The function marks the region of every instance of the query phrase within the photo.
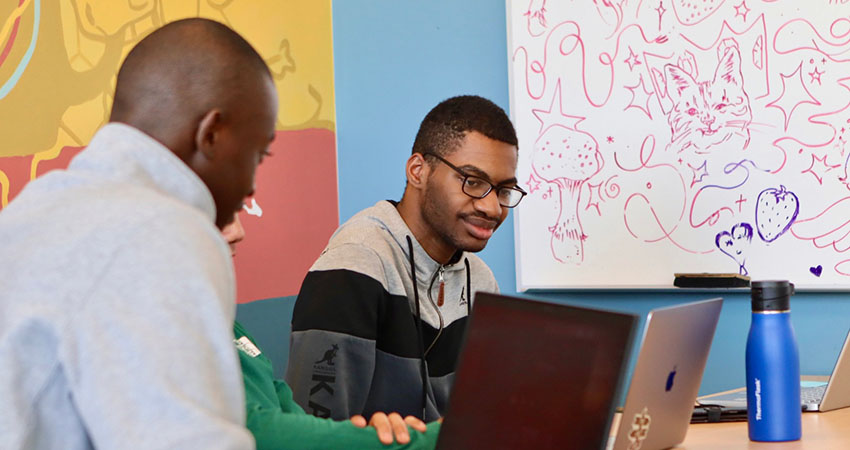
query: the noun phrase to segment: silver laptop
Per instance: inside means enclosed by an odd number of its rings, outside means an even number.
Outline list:
[[[823,412],[850,406],[850,349],[850,332],[848,332],[831,375],[827,383],[806,381],[801,381],[801,405],[803,411],[819,411]],[[746,408],[747,404],[746,389],[741,389],[729,393],[704,397],[700,399],[701,403],[731,408]]]
[[[637,361],[632,377],[615,440],[607,447],[614,450],[629,449],[653,450],[670,448],[682,442],[686,434],[722,306],[721,298],[653,310],[648,315]]]

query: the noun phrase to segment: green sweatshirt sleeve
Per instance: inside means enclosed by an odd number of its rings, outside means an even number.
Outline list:
[[[257,449],[327,450],[346,449],[361,450],[434,449],[440,426],[435,422],[428,425],[428,429],[424,434],[410,429],[411,442],[405,445],[393,444],[386,446],[380,443],[373,427],[358,428],[349,421],[335,421],[307,415],[293,400],[291,390],[285,382],[274,379],[271,362],[263,355],[240,325],[234,323],[234,335],[242,368],[246,394],[247,427],[255,437]]]
[[[275,380],[273,381],[278,400],[282,412],[287,413],[306,414],[302,407],[295,402],[294,400],[292,391],[288,384],[282,380]]]

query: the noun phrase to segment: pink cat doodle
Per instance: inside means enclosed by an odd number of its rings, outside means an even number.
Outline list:
[[[723,51],[715,71],[713,80],[697,82],[688,72],[678,65],[667,64],[664,68],[666,78],[667,92],[673,103],[673,108],[667,117],[672,134],[668,149],[678,153],[688,150],[698,154],[706,154],[716,151],[740,151],[748,146],[750,138],[749,126],[752,120],[752,116],[749,98],[744,88],[739,49],[727,46]]]

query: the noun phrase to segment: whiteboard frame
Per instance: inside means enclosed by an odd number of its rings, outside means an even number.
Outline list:
[[[521,214],[515,213],[513,217],[516,283],[518,292],[532,292],[536,293],[545,292],[618,291],[631,291],[638,290],[644,292],[657,291],[667,293],[673,292],[686,293],[716,293],[720,292],[743,293],[749,292],[749,288],[680,288],[672,285],[674,276],[671,272],[669,285],[649,284],[645,285],[625,284],[585,285],[551,285],[547,284],[533,285],[527,285],[523,283],[522,260],[522,248],[520,244]],[[513,54],[513,21],[511,15],[514,3],[519,0],[505,0],[506,28],[506,67],[508,72],[510,117],[515,126],[518,122],[518,118],[515,112],[517,103],[516,94],[516,88],[512,64]],[[850,292],[850,280],[845,284],[827,284],[795,283],[795,291],[800,292],[832,292],[839,293]],[[522,0],[526,4],[529,0]]]

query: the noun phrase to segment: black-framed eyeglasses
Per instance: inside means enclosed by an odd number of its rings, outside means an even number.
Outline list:
[[[462,186],[462,192],[473,198],[482,199],[488,195],[491,191],[495,190],[500,205],[507,208],[512,208],[516,207],[527,193],[518,186],[497,186],[480,177],[468,174],[437,154],[428,152],[423,154],[423,156],[431,156],[444,163],[463,177]]]

